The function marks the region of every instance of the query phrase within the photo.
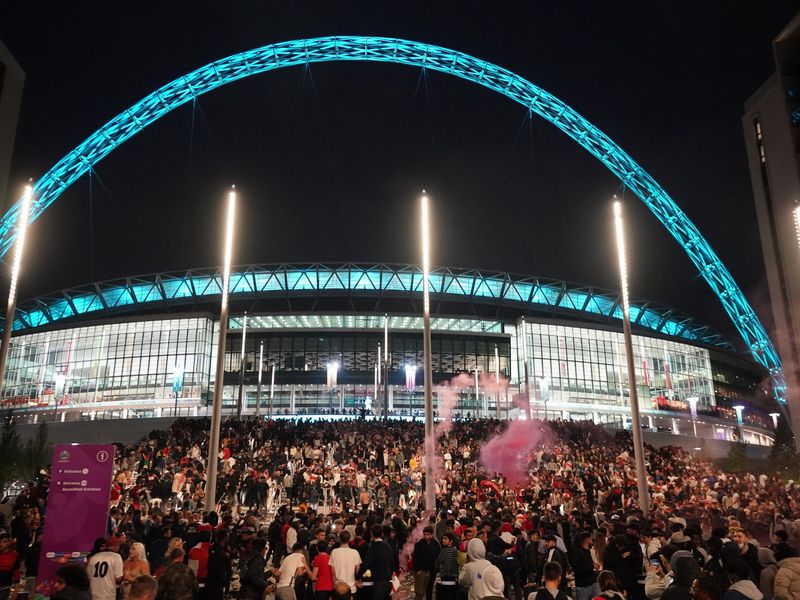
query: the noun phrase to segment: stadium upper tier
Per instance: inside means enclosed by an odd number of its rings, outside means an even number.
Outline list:
[[[30,330],[77,321],[134,314],[183,307],[213,306],[220,295],[222,277],[218,268],[144,275],[97,282],[44,295],[19,303],[13,331]],[[440,268],[432,271],[429,279],[434,301],[467,303],[476,312],[478,306],[492,310],[499,315],[502,309],[513,309],[601,323],[619,322],[622,317],[619,293],[548,279],[479,270]],[[231,301],[254,301],[308,297],[318,299],[332,297],[393,299],[416,298],[421,295],[422,271],[413,265],[365,264],[281,264],[277,265],[249,265],[236,268],[230,278]],[[633,326],[641,332],[649,332],[711,346],[732,349],[730,343],[713,329],[674,309],[643,301],[632,303],[630,314]]]

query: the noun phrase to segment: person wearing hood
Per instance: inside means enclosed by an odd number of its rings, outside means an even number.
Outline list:
[[[51,596],[52,600],[91,600],[92,597],[89,585],[89,579],[86,569],[79,565],[75,564],[68,564],[59,568],[55,573],[55,581],[53,586],[54,594]]]
[[[691,596],[690,590],[693,581],[703,575],[696,560],[692,557],[683,557],[678,558],[673,569],[674,580],[664,590],[660,600],[690,600]]]
[[[485,558],[486,554],[486,549],[484,543],[479,539],[475,538],[469,541],[467,548],[467,562],[462,571],[458,581],[460,585],[468,588],[468,600],[480,600],[492,594],[488,588],[487,571],[491,567],[498,572],[500,577],[499,594],[495,594],[502,597],[504,588],[502,573]]]
[[[773,600],[800,600],[800,557],[792,556],[780,560],[777,564],[777,571],[774,582],[774,587]]]
[[[734,560],[728,565],[727,569],[730,576],[731,586],[723,593],[722,600],[763,600],[763,595],[756,585],[749,578],[751,575],[750,567],[747,562],[740,560]]]

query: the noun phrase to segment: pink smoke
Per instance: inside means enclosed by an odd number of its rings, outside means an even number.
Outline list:
[[[454,378],[450,381],[436,387],[439,404],[438,412],[440,419],[435,428],[435,435],[436,439],[449,432],[452,427],[452,413],[459,400],[460,392],[464,389],[470,387],[474,381],[467,373],[462,373]]]
[[[543,442],[549,435],[549,430],[544,428],[542,424],[537,421],[523,420],[512,420],[505,432],[491,439],[482,449],[480,455],[480,463],[490,472],[502,473],[510,484],[518,484],[524,482],[528,476],[528,465],[532,454]]]

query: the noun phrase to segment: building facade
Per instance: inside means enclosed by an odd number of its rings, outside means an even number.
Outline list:
[[[6,206],[10,206],[11,202],[7,195],[14,193],[9,188],[9,176],[25,78],[25,73],[4,44],[0,40],[0,199]]]
[[[722,337],[693,319],[668,308],[640,302],[632,305],[636,382],[628,381],[618,298],[610,293],[538,278],[440,268],[433,275],[432,363],[436,409],[447,407],[464,417],[589,419],[623,428],[630,427],[629,394],[636,384],[646,427],[677,434],[770,444],[775,410],[765,371],[748,358],[735,353]],[[414,266],[361,265],[251,266],[239,269],[231,279],[231,314],[224,361],[223,409],[230,414],[241,404],[244,414],[303,415],[358,414],[362,409],[409,418],[423,414],[421,274]],[[215,271],[191,271],[92,284],[19,303],[1,403],[29,421],[160,416],[208,413],[215,380],[220,275]]]
[[[773,335],[783,362],[788,388],[788,398],[794,431],[800,431],[800,211],[800,68],[800,14],[798,14],[773,42],[776,71],[746,102],[743,119],[744,136],[766,271],[775,330]]]

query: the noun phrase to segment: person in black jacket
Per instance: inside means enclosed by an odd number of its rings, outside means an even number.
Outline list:
[[[561,568],[560,589],[565,590],[567,586],[567,575],[570,569],[569,561],[564,553],[556,547],[558,543],[554,534],[548,534],[543,539],[545,549],[545,553],[543,563],[543,570],[539,578],[540,581],[544,582],[544,564],[551,562],[555,562],[559,564]]]
[[[603,567],[608,570],[614,573],[619,587],[621,591],[626,592],[628,597],[634,596],[637,585],[637,572],[632,563],[632,559],[633,553],[629,546],[628,539],[624,534],[618,534],[612,539],[612,543],[607,546],[603,560]]]
[[[591,549],[593,544],[591,531],[582,531],[577,534],[570,558],[575,580],[576,594],[575,600],[590,600],[599,593],[599,589],[597,585],[597,567],[591,554]]]
[[[232,573],[230,554],[228,546],[229,538],[228,532],[223,529],[215,533],[215,540],[209,552],[207,577],[206,578],[206,596],[207,600],[223,600],[224,594],[224,590],[228,587]]]
[[[374,524],[371,529],[372,538],[360,571],[362,578],[371,578],[373,585],[371,600],[390,600],[392,591],[391,579],[393,574],[391,569],[394,562],[391,549],[388,543],[382,539],[383,527],[379,524]]]
[[[531,530],[529,533],[529,540],[525,548],[524,557],[526,568],[528,582],[538,585],[538,577],[541,572],[543,564],[544,551],[540,548],[542,544],[541,535],[538,530]]]
[[[414,580],[415,600],[422,600],[423,596],[426,600],[432,600],[435,578],[435,562],[439,555],[441,550],[440,543],[433,537],[434,529],[430,526],[426,526],[423,531],[423,537],[415,544],[412,556],[412,563],[414,574]]]
[[[267,581],[264,574],[266,566],[264,555],[266,540],[262,538],[256,538],[252,544],[251,551],[241,565],[239,565],[241,586],[239,594],[239,599],[250,599],[261,600],[267,587]]]

